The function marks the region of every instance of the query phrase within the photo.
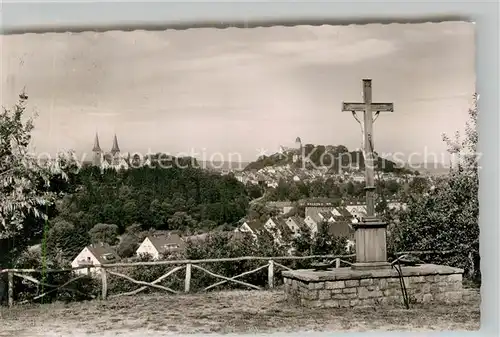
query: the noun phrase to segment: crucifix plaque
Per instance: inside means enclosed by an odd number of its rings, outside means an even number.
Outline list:
[[[390,268],[390,264],[387,262],[386,233],[387,223],[386,223],[375,217],[375,197],[374,172],[375,162],[373,136],[373,122],[380,112],[384,111],[393,112],[393,103],[372,103],[372,87],[370,79],[363,79],[363,95],[364,101],[360,103],[343,102],[342,111],[351,111],[357,120],[356,111],[363,111],[364,115],[363,122],[363,148],[365,168],[365,184],[367,216],[357,223],[353,224],[355,231],[356,263],[352,265],[352,269],[371,269]]]

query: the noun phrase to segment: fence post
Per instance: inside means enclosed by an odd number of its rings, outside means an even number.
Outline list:
[[[8,303],[9,307],[12,307],[14,303],[14,280],[13,282],[14,276],[12,271],[8,271]]]
[[[274,262],[273,260],[269,260],[268,271],[268,285],[269,289],[273,289],[274,287]]]
[[[107,279],[107,272],[105,268],[101,267],[101,271],[102,289],[102,300],[106,300],[107,298],[107,286],[108,288]]]
[[[191,271],[191,267],[192,267],[190,263],[188,263],[187,265],[186,263],[185,280],[185,293],[188,293],[190,290]]]
[[[336,258],[335,262],[335,266],[336,268],[340,268],[340,258]]]

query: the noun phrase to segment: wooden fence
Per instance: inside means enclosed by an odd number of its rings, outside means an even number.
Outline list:
[[[292,270],[278,261],[321,259],[328,259],[334,262],[335,269],[352,263],[344,259],[353,258],[355,254],[348,255],[323,255],[301,256],[261,257],[250,256],[230,258],[187,260],[170,260],[107,264],[99,266],[86,266],[64,269],[46,269],[42,270],[32,269],[10,269],[0,270],[0,275],[7,272],[8,278],[8,306],[14,306],[14,277],[18,277],[39,285],[52,289],[34,297],[30,300],[37,300],[61,289],[86,295],[75,289],[66,287],[71,283],[87,276],[86,274],[79,275],[60,285],[53,285],[40,281],[28,274],[33,273],[71,272],[87,268],[87,275],[93,269],[99,272],[101,280],[101,299],[105,300],[111,298],[137,294],[149,288],[160,289],[176,295],[180,292],[159,284],[170,276],[182,270],[185,270],[184,288],[183,292],[188,294],[191,290],[191,282],[192,270],[196,269],[221,280],[204,288],[203,292],[230,282],[241,285],[252,289],[261,290],[261,287],[237,279],[267,268],[267,289],[275,288],[274,276],[277,269]],[[199,265],[220,262],[238,262],[240,261],[266,261],[264,264],[252,270],[230,277],[215,273]],[[152,282],[147,282],[134,279],[130,276],[111,270],[117,268],[126,268],[144,266],[158,266],[160,265],[170,265],[175,266]],[[108,296],[108,275],[112,275],[129,281],[141,287],[134,290]],[[448,251],[421,251],[399,252],[395,255],[413,254],[417,255],[426,254],[450,254],[460,250],[450,250]],[[27,303],[27,300],[19,303]]]
[[[184,293],[189,293],[191,289],[191,282],[192,270],[196,269],[221,280],[204,288],[203,292],[230,282],[260,291],[261,287],[237,279],[267,268],[267,289],[274,289],[275,271],[279,268],[287,271],[292,269],[278,262],[288,260],[329,259],[335,261],[334,265],[337,269],[343,265],[348,265],[352,263],[343,259],[355,257],[354,253],[349,255],[323,255],[301,256],[261,257],[250,256],[230,258],[188,260],[170,260],[108,264],[97,266],[85,266],[63,269],[46,269],[42,270],[32,269],[10,269],[0,270],[0,274],[7,273],[8,277],[8,303],[11,308],[14,304],[14,277],[18,277],[31,282],[39,286],[43,286],[51,289],[31,299],[35,301],[61,289],[86,295],[76,289],[68,288],[69,284],[85,277],[93,271],[97,271],[101,279],[101,299],[105,300],[110,298],[133,295],[150,288],[160,289],[177,295],[178,291],[159,284],[173,274],[182,270],[185,270]],[[266,261],[263,265],[235,276],[229,277],[215,273],[200,266],[200,264],[205,264],[223,262],[238,262],[241,261]],[[174,267],[151,283],[134,279],[130,276],[111,270],[117,268],[126,268],[144,266],[158,266],[161,265],[170,265]],[[87,269],[87,273],[78,275],[61,285],[53,285],[40,281],[28,274],[40,273],[72,272],[83,269]],[[108,296],[108,278],[109,274],[124,279],[141,286],[135,290]],[[29,302],[27,300],[19,303],[23,304]],[[93,298],[96,296],[89,295]]]

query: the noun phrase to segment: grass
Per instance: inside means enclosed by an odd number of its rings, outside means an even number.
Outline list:
[[[284,301],[282,289],[275,291],[226,291],[172,296],[164,294],[141,295],[98,301],[23,306],[0,309],[0,317],[2,321],[0,336],[28,336],[32,337],[51,336],[75,336],[93,334],[97,336],[107,336],[125,334],[129,336],[147,336],[150,332],[157,336],[191,333],[253,333],[315,331],[362,331],[379,330],[392,331],[477,330],[480,326],[479,296],[474,296],[469,302],[458,305],[413,305],[409,311],[402,307],[378,308],[330,309],[312,309],[293,306]]]

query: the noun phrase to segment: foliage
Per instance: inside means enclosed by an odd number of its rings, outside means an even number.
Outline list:
[[[280,212],[279,208],[269,206],[264,203],[257,202],[250,205],[248,213],[248,220],[257,220],[261,222],[261,223],[265,223],[269,218],[277,216]]]
[[[185,252],[166,255],[162,255],[162,260],[196,259],[207,259],[226,258],[246,256],[280,256],[285,255],[283,248],[277,246],[270,237],[264,235],[255,240],[249,236],[237,237],[233,236],[231,232],[217,232],[209,234],[203,241],[188,241]],[[267,261],[248,260],[244,261],[221,262],[200,264],[200,266],[214,273],[230,277],[252,270],[267,263]],[[152,282],[176,266],[170,265],[158,265],[156,266],[140,266],[115,270],[138,280]],[[199,291],[220,280],[192,267],[191,287],[192,291]],[[135,290],[139,287],[124,279],[111,276],[109,284],[109,290],[110,294]],[[238,279],[259,286],[265,287],[267,282],[267,267],[258,272]],[[176,290],[183,289],[185,272],[179,271],[160,284]],[[214,290],[222,288],[246,288],[243,286],[232,283],[227,283],[214,288]],[[135,260],[142,261],[150,261],[152,257],[142,256]],[[149,289],[145,292],[158,291]],[[280,279],[278,274],[276,279]]]
[[[89,232],[91,243],[97,244],[102,243],[106,243],[112,246],[116,245],[119,241],[118,236],[118,226],[114,224],[105,224],[101,223],[95,225]]]
[[[55,218],[54,220],[50,221],[45,244],[46,244],[47,254],[51,259],[59,261],[63,263],[69,263],[79,254],[83,247],[86,247],[90,242],[90,238],[87,232],[83,228],[75,226],[74,224],[61,218]]]
[[[122,258],[126,258],[134,256],[137,249],[139,248],[140,244],[145,238],[145,234],[141,232],[141,224],[133,224],[127,228],[126,233],[122,237],[120,242],[117,248],[118,255]]]
[[[294,255],[298,256],[319,255],[343,255],[347,254],[346,248],[347,244],[347,238],[343,237],[337,237],[329,233],[327,223],[320,223],[318,226],[318,231],[313,235],[307,227],[302,228],[299,235],[293,239]],[[298,260],[294,262],[294,269],[308,268],[313,261],[307,260]]]
[[[86,276],[70,283],[62,289],[53,292],[39,299],[35,299],[36,296],[54,289],[52,287],[37,285],[33,282],[22,279],[18,277],[14,278],[14,301],[33,300],[36,302],[45,303],[56,301],[62,301],[66,302],[86,300],[90,299],[92,295],[96,297],[100,288],[100,281]],[[16,262],[15,268],[24,269],[26,268],[42,270],[42,272],[30,273],[30,276],[46,284],[55,285],[62,285],[66,283],[77,276],[74,272],[44,272],[43,270],[50,269],[57,270],[70,267],[67,263],[62,263],[56,259],[45,258],[40,250],[27,251],[22,254]]]
[[[33,117],[24,121],[27,100],[27,96],[22,92],[18,103],[10,111],[4,108],[0,116],[0,239],[8,238],[18,235],[22,230],[24,222],[28,216],[45,219],[47,215],[45,211],[55,200],[56,194],[49,189],[51,178],[56,175],[65,175],[65,171],[60,169],[64,156],[54,162],[50,161],[42,162],[29,152],[29,147],[31,139],[31,132],[34,128]]]
[[[159,230],[207,229],[212,229],[221,224],[238,222],[246,213],[249,200],[244,186],[233,177],[223,176],[194,168],[181,168],[173,166],[169,168],[142,167],[124,171],[106,170],[102,173],[97,167],[85,167],[79,172],[76,183],[80,187],[77,191],[64,200],[61,210],[61,216],[76,225],[89,230],[99,223],[112,223],[118,226],[119,233],[123,233],[132,223],[141,223],[144,229],[152,227]]]
[[[352,167],[358,167],[363,170],[365,165],[363,155],[361,151],[349,151],[344,145],[334,146],[330,146],[307,144],[303,146],[303,151],[300,155],[300,159],[296,162],[293,162],[294,155],[299,154],[300,150],[296,149],[283,153],[278,153],[268,156],[261,156],[255,161],[250,163],[245,167],[244,171],[259,170],[269,166],[280,166],[289,165],[297,167],[305,167],[310,168],[327,167],[333,172],[339,172],[344,169]],[[395,163],[390,160],[379,157],[377,157],[377,169],[384,172],[403,173],[407,173],[410,171],[400,167]]]
[[[448,143],[451,153],[461,152],[466,154],[461,157],[460,165],[456,168],[446,177],[436,180],[428,192],[421,194],[412,194],[407,201],[407,210],[400,213],[401,223],[393,228],[391,235],[391,245],[395,251],[422,250],[460,250],[455,254],[440,256],[420,256],[424,260],[452,265],[458,267],[464,268],[470,277],[479,278],[479,233],[478,214],[479,216],[477,162],[474,156],[477,139],[477,132],[475,132],[477,113],[476,96],[474,96],[473,106],[469,112],[470,120],[467,125],[466,139],[460,142]],[[444,140],[450,140],[446,136]]]
[[[283,179],[279,180],[277,188],[268,188],[265,199],[268,201],[295,201],[305,199],[326,198],[330,199],[329,202],[333,202],[340,205],[341,201],[359,201],[364,200],[365,195],[364,182],[346,181],[340,178],[318,178],[314,180],[305,182],[301,181],[287,181]],[[394,198],[398,196],[402,189],[402,185],[392,178],[391,180],[377,181],[376,183],[378,190],[388,198]]]
[[[453,140],[444,133],[442,137],[447,144],[450,153],[457,155],[458,162],[458,166],[455,173],[459,173],[477,176],[478,170],[478,155],[477,148],[478,138],[477,123],[478,111],[477,102],[480,96],[476,93],[473,97],[472,105],[468,112],[469,120],[466,124],[465,129],[465,136],[462,140],[460,133],[457,131]]]
[[[286,254],[283,248],[275,244],[274,241],[270,236],[262,235],[255,240],[247,234],[242,237],[233,237],[230,232],[213,234],[208,235],[207,239],[201,242],[189,242],[184,256],[188,259],[204,259],[227,258],[246,256],[282,256]],[[200,266],[211,271],[211,272],[229,277],[238,275],[268,263],[264,261],[247,260],[247,261],[207,263]],[[202,271],[193,270],[193,289],[198,289],[203,288],[217,281],[215,278],[204,275]],[[237,279],[239,280],[260,286],[265,286],[267,281],[267,268],[253,274]],[[232,283],[222,286],[225,288],[241,288],[241,286]]]
[[[60,193],[69,192],[70,176],[77,170],[77,164],[73,152],[59,153],[55,160],[45,160],[39,159],[29,151],[34,117],[26,117],[27,97],[23,92],[19,97],[19,101],[10,111],[4,108],[0,115],[0,265],[5,267],[11,265],[14,258],[20,255],[27,246],[40,242],[47,219],[57,214],[55,202]]]

